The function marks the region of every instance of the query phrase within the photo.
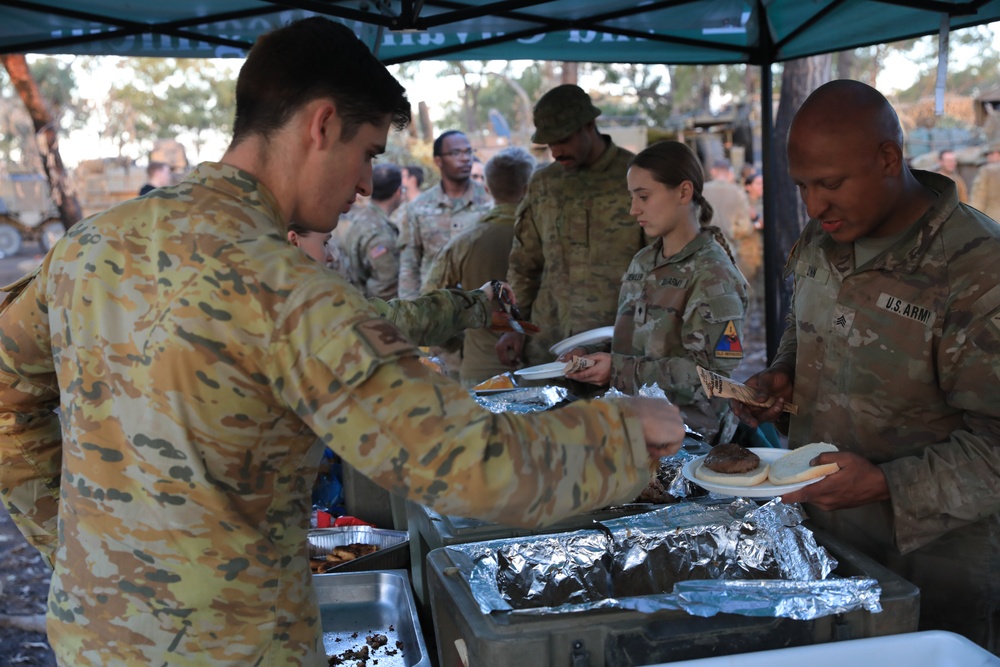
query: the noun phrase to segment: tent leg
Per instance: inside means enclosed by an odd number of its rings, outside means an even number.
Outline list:
[[[774,222],[777,218],[775,208],[774,171],[775,167],[773,134],[774,128],[773,105],[773,80],[771,66],[766,64],[761,66],[761,106],[762,168],[764,175],[763,211],[764,227],[763,231],[764,243],[765,335],[768,365],[773,362],[783,330],[780,308],[780,287],[782,280],[782,258],[778,256],[778,245],[777,230]]]

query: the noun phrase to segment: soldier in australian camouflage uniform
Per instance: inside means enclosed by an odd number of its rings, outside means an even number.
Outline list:
[[[389,217],[402,201],[401,182],[401,169],[394,164],[376,165],[373,171],[373,188],[369,203],[351,214],[349,219],[339,224],[335,241],[341,248],[347,266],[344,275],[367,296],[390,300],[397,296],[399,272],[398,230],[390,221]]]
[[[446,245],[449,239],[474,225],[492,205],[492,201],[481,184],[470,179],[473,151],[464,133],[452,130],[444,133],[435,140],[433,150],[435,163],[440,170],[441,178],[439,185],[428,189],[407,205],[407,211],[400,230],[400,256],[399,297],[413,298],[419,295],[422,283],[426,278],[436,254]]]
[[[501,362],[513,366],[523,358],[530,365],[552,361],[549,346],[571,335],[613,323],[616,315],[616,286],[632,258],[645,243],[642,232],[629,215],[629,196],[624,186],[627,164],[633,155],[598,133],[594,120],[601,112],[580,87],[568,84],[547,92],[534,107],[535,143],[548,144],[556,162],[534,173],[527,195],[518,210],[508,276],[522,313],[541,328],[541,333],[528,339],[517,333],[504,334],[496,349]]]
[[[821,440],[835,444],[841,451],[816,457],[818,463],[838,462],[841,470],[782,499],[786,502],[806,502],[811,518],[920,587],[920,630],[943,629],[963,634],[996,653],[1000,648],[1000,404],[996,390],[1000,376],[1000,229],[992,220],[959,202],[954,182],[941,175],[909,170],[902,156],[902,131],[888,102],[876,90],[854,81],[835,81],[818,88],[793,118],[788,145],[790,171],[812,216],[786,266],[796,283],[787,329],[772,367],[747,383],[781,399],[769,410],[751,410],[737,403],[732,406],[746,421],[777,420],[785,400],[798,404],[787,428],[791,447]]]
[[[721,230],[710,225],[714,212],[702,195],[703,171],[697,156],[681,142],[659,142],[636,155],[628,171],[628,189],[632,194],[631,213],[654,242],[637,253],[623,277],[610,354],[579,347],[563,357],[585,354],[595,365],[568,376],[572,379],[610,386],[633,395],[645,384],[658,383],[671,401],[681,407],[687,425],[703,434],[708,443],[729,442],[737,426],[724,398],[708,399],[700,383],[697,365],[728,376],[743,359],[741,337],[748,296],[746,282],[736,267]]]
[[[677,451],[684,436],[678,412],[661,400],[577,403],[554,413],[496,416],[479,407],[460,386],[421,364],[414,346],[331,269],[303,257],[284,237],[288,220],[327,234],[356,195],[370,192],[371,158],[383,151],[390,125],[403,128],[410,118],[404,90],[346,26],[315,16],[260,38],[248,55],[237,82],[233,142],[220,163],[201,165],[179,184],[130,201],[76,225],[54,246],[37,272],[7,289],[0,322],[0,495],[16,523],[53,565],[47,619],[49,640],[61,665],[325,665],[318,608],[306,550],[310,495],[324,442],[381,486],[445,513],[532,526],[636,496],[646,482],[647,458]]]

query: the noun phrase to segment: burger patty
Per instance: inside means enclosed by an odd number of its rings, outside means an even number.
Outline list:
[[[760,464],[760,459],[755,453],[735,443],[715,445],[709,452],[704,460],[703,465],[712,470],[719,473],[738,474],[749,472],[757,468]]]

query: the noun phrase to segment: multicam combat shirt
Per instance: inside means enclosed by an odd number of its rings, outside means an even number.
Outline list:
[[[50,251],[37,274],[14,287],[0,315],[0,492],[17,524],[54,565],[48,612],[48,639],[65,665],[322,665],[319,615],[305,548],[311,486],[324,442],[378,484],[438,511],[521,525],[535,525],[636,496],[646,482],[647,457],[639,422],[622,404],[600,401],[532,415],[494,415],[480,408],[460,386],[419,363],[416,349],[345,280],[288,245],[276,200],[253,176],[223,164],[204,164],[183,182],[79,223]]]
[[[837,244],[814,220],[806,227],[786,267],[795,277],[792,313],[775,360],[795,367],[794,397],[800,413],[790,419],[789,442],[792,447],[823,440],[878,464],[888,483],[891,500],[828,512],[807,505],[812,520],[920,587],[920,628],[957,631],[997,651],[1000,628],[1000,391],[1000,227],[987,217],[959,203],[954,182],[942,175],[914,171],[918,180],[938,193],[937,201],[890,249],[855,268],[853,244]]]
[[[555,343],[574,334],[614,324],[620,278],[634,256],[646,243],[641,227],[629,213],[631,202],[626,181],[627,164],[633,155],[603,135],[608,147],[592,166],[569,172],[559,162],[546,166],[532,176],[527,194],[518,209],[514,240],[509,259],[508,281],[515,293],[522,313],[542,329],[538,335],[527,337],[525,353],[529,365],[551,362],[554,357],[548,350]]]
[[[748,302],[746,282],[727,254],[708,231],[702,231],[679,252],[668,258],[663,258],[663,240],[658,239],[638,253],[623,276],[617,316],[611,347],[611,385],[624,393],[635,394],[645,384],[657,383],[682,411],[687,425],[703,434],[713,444],[720,432],[727,443],[737,426],[724,399],[709,399],[704,393],[697,371],[699,365],[729,377],[743,359],[742,338],[744,317]]]
[[[436,255],[453,237],[475,225],[486,212],[492,208],[493,202],[483,186],[477,182],[470,180],[463,196],[455,200],[445,193],[440,183],[423,192],[407,206],[405,217],[401,223],[398,241],[400,251],[398,293],[401,298],[413,298],[418,296]]]

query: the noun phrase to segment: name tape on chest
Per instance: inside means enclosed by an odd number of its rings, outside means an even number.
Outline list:
[[[686,289],[689,283],[689,279],[674,277],[665,277],[659,280],[659,285],[672,287],[680,289]]]
[[[936,315],[932,310],[907,302],[883,292],[880,295],[876,303],[881,308],[896,315],[921,323],[928,327],[933,325]]]

